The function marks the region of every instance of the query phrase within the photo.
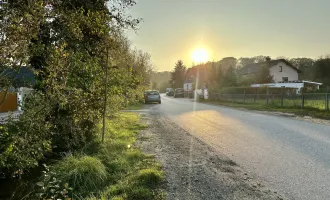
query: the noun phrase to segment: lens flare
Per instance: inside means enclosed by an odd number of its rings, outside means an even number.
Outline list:
[[[204,48],[201,48],[197,49],[193,51],[191,57],[192,55],[192,59],[196,64],[199,63],[206,62],[208,59],[208,53]]]

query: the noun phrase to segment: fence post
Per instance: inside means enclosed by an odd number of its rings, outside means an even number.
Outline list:
[[[325,106],[325,110],[329,110],[329,93],[326,93],[326,99]]]
[[[302,88],[302,93],[301,91],[302,97],[302,108],[304,108],[305,99],[304,96],[304,88]]]
[[[256,101],[258,91],[258,89],[257,87],[255,92],[254,99],[254,104]]]
[[[281,106],[283,109],[284,100],[283,87],[281,87]]]
[[[244,89],[244,94],[243,101],[245,104],[246,98],[246,89]]]
[[[267,86],[266,97],[266,103],[268,106],[269,102],[269,94],[268,96],[269,93],[268,88]]]

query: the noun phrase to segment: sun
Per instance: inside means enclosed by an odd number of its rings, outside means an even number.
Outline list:
[[[198,48],[200,49],[195,49],[192,53],[192,59],[195,63],[199,63],[206,62],[208,59],[208,52],[203,48]]]

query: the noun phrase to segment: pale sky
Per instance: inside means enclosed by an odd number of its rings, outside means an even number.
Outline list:
[[[176,62],[181,59],[187,67],[191,67],[193,62],[191,56],[194,49],[205,48],[209,54],[209,61],[218,61],[223,57],[232,56],[237,58],[264,55],[274,58],[279,56],[292,57],[308,57],[315,58],[330,53],[330,0],[137,0],[137,4],[129,12],[135,17],[140,17],[144,20],[136,34],[131,31],[127,34],[134,46],[151,54],[153,63],[158,71],[169,71],[173,69]]]

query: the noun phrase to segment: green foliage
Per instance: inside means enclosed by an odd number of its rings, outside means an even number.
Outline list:
[[[162,182],[164,180],[164,176],[163,172],[161,172],[159,167],[154,167],[146,169],[141,169],[137,171],[133,174],[128,174],[124,179],[120,181],[116,184],[109,187],[107,189],[102,195],[108,199],[119,197],[124,197],[124,199],[151,199],[149,200],[156,199],[165,199],[162,193],[156,190]]]
[[[30,108],[16,120],[12,118],[7,121],[7,123],[1,126],[0,141],[0,169],[8,176],[19,176],[24,173],[24,171],[38,166],[38,161],[44,157],[44,154],[52,150],[50,135],[48,134],[51,126],[48,122],[44,120],[45,115],[49,110],[48,104],[42,105],[34,101],[28,101],[24,104],[26,108]],[[42,95],[35,93],[30,97],[39,100],[43,99]]]
[[[225,69],[227,69],[231,68],[235,69],[237,65],[237,61],[238,62],[236,58],[232,57],[225,57],[223,58],[218,62],[221,67]]]
[[[66,157],[61,161],[57,163],[54,167],[54,169],[57,173],[60,180],[64,182],[68,183],[74,188],[74,192],[80,195],[87,195],[99,191],[105,183],[107,179],[107,173],[106,168],[98,158],[87,156],[71,156]]]
[[[181,60],[179,60],[175,65],[173,72],[172,71],[170,83],[172,84],[172,88],[183,88],[183,86],[185,79],[186,72],[186,68]]]
[[[255,81],[256,79],[256,83],[269,83],[273,82],[273,78],[270,74],[270,67],[268,62],[265,62],[261,67],[257,74],[256,73]]]
[[[153,81],[152,84],[152,88],[153,90],[157,90],[158,86],[157,82],[155,81]]]
[[[170,82],[171,76],[171,72],[165,71],[163,72],[157,72],[153,73],[152,78],[153,82],[156,82],[157,84],[157,88],[155,88],[161,92],[165,92],[166,88],[168,88],[172,87],[172,84]]]
[[[243,87],[249,87],[252,85],[250,84],[255,84],[256,82],[256,77],[254,76],[243,76],[239,75],[238,77],[237,84],[238,86]]]
[[[112,120],[108,120],[106,137],[104,143],[95,142],[83,149],[84,156],[69,156],[55,165],[54,170],[60,175],[58,178],[63,181],[68,182],[74,188],[73,193],[75,196],[80,195],[80,198],[95,199],[165,199],[163,194],[159,189],[164,179],[164,175],[159,164],[154,161],[154,156],[144,154],[132,144],[135,142],[136,134],[147,126],[140,124],[138,115],[131,113],[122,113],[122,114],[114,116]]]
[[[299,75],[299,80],[312,80],[314,79],[313,74],[313,70],[315,61],[313,59],[309,58],[291,58],[289,61],[292,65],[301,70],[301,72]]]
[[[315,61],[314,78],[315,81],[323,82],[325,85],[330,86],[330,58],[329,56],[327,57],[319,58],[319,59]]]
[[[42,199],[57,199],[68,200],[72,199],[72,190],[73,190],[67,183],[63,183],[62,181],[57,178],[57,174],[53,171],[51,171],[47,165],[44,165],[45,169],[42,173],[42,177],[40,181],[36,183],[36,187],[37,187],[33,193],[28,196],[36,195],[37,198]]]
[[[242,68],[246,66],[247,65],[255,63],[255,59],[252,57],[242,57],[238,59],[238,68]]]
[[[0,58],[1,74],[5,68],[18,72],[22,67],[32,70],[35,75],[36,84],[33,85],[34,91],[29,97],[24,100],[23,113],[17,120],[9,120],[0,131],[0,165],[1,175],[12,178],[20,177],[29,170],[36,167],[42,162],[50,158],[56,158],[68,152],[77,153],[90,142],[95,142],[98,138],[99,132],[97,127],[104,108],[105,92],[108,97],[106,116],[114,116],[116,112],[128,105],[138,102],[142,97],[144,89],[148,87],[151,79],[152,67],[149,54],[132,48],[129,42],[124,35],[124,29],[129,27],[135,29],[141,19],[135,19],[126,13],[126,9],[136,4],[133,0],[101,1],[90,0],[82,1],[75,0],[63,1],[50,1],[38,0],[32,1],[18,0],[16,1],[9,1],[8,6],[1,8],[1,13],[6,13],[0,22]],[[15,81],[8,77],[0,76],[0,87],[5,90],[15,85]],[[87,165],[93,162],[87,159],[76,158],[77,162],[70,161],[70,165],[78,164]],[[109,87],[105,90],[104,83],[107,77]],[[106,77],[105,68],[109,73]]]
[[[144,185],[150,187],[152,187],[159,184],[164,178],[164,174],[158,170],[154,169],[143,169],[141,170],[140,170],[135,178],[140,183],[137,185]]]
[[[237,76],[235,72],[234,67],[230,66],[226,72],[222,80],[221,81],[221,85],[224,86],[236,86],[237,84]]]
[[[99,193],[98,198],[103,199],[165,199],[163,194],[158,190],[164,178],[164,175],[159,164],[155,162],[154,157],[150,155],[145,155],[133,145],[136,135],[140,130],[145,128],[147,126],[140,124],[138,115],[132,113],[123,113],[116,117],[111,121],[108,122],[108,132],[105,143],[100,145],[98,150],[95,156],[99,158],[106,167],[109,175],[109,186]]]

